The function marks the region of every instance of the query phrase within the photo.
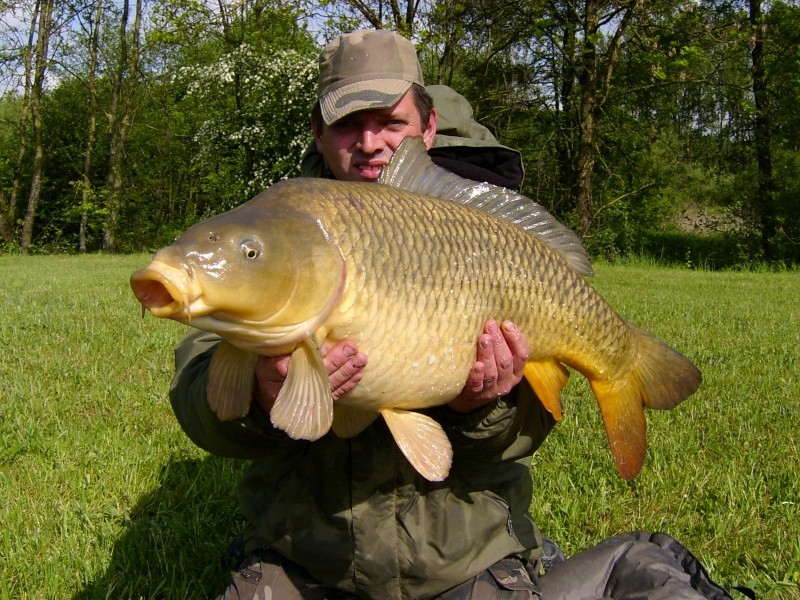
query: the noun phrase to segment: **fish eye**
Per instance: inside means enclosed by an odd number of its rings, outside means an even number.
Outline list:
[[[247,259],[252,260],[257,259],[261,254],[262,249],[261,245],[258,241],[251,239],[246,239],[241,242],[241,248],[243,256]]]

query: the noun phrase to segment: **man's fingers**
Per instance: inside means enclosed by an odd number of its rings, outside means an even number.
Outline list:
[[[324,361],[329,374],[332,394],[335,399],[352,390],[361,379],[363,370],[367,362],[366,356],[358,351],[356,345],[349,341],[342,341],[329,349],[323,350]]]
[[[326,346],[320,349],[330,381],[332,395],[335,400],[353,389],[362,377],[362,371],[366,365],[367,359],[363,353],[358,352],[356,345],[352,342],[346,340],[331,346]],[[263,409],[269,413],[283,385],[288,372],[290,355],[278,357],[260,357],[256,367],[256,376],[257,382],[256,399]]]
[[[486,332],[479,337],[475,368],[479,363],[482,367],[481,385],[479,389],[477,388],[473,391],[480,392],[486,388],[495,386],[498,374],[495,356],[496,348],[496,340],[494,334]]]
[[[261,356],[256,364],[255,373],[257,382],[256,399],[262,408],[266,413],[270,411],[284,382],[287,373],[290,355],[275,357],[269,357]]]
[[[516,377],[521,377],[523,369],[531,353],[530,347],[522,333],[516,325],[510,321],[504,321],[502,325],[503,336],[508,347],[512,361],[513,373]]]
[[[357,348],[355,344],[348,340],[344,340],[332,345],[324,345],[320,350],[329,373],[331,373],[345,364],[347,360],[357,353]]]
[[[512,321],[503,321],[501,328],[494,320],[490,320],[485,324],[484,333],[479,337],[476,366],[481,363],[483,367],[482,380],[479,385],[475,378],[475,366],[471,372],[466,385],[464,391],[485,399],[499,396],[508,393],[520,380],[524,366],[530,355],[530,349],[522,333]]]
[[[288,371],[288,367],[290,355],[285,355],[281,356],[273,357],[260,356],[256,366],[256,374],[259,379],[267,381],[282,382],[285,378]]]
[[[493,359],[498,373],[498,377],[502,377],[505,373],[513,368],[514,362],[512,352],[507,342],[505,329],[501,330],[495,321],[489,320],[486,325],[486,332],[492,337],[493,349]]]
[[[331,388],[334,399],[337,399],[354,388],[358,382],[362,379],[362,373],[363,369],[366,365],[366,356],[360,353],[358,353],[330,375]]]
[[[464,392],[478,394],[484,389],[484,363],[479,361],[475,363],[471,369],[464,387]]]

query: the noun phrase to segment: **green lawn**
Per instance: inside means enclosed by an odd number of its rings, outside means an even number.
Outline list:
[[[237,514],[236,486],[245,465],[209,456],[189,443],[174,420],[166,395],[171,373],[171,349],[184,327],[152,318],[143,319],[128,286],[128,275],[147,261],[145,256],[32,257],[0,256],[0,563],[0,598],[206,598],[219,593],[228,575],[220,557],[242,525]],[[650,444],[644,470],[634,482],[621,481],[615,473],[594,400],[581,376],[572,376],[565,401],[565,418],[534,459],[532,472],[536,489],[532,511],[542,530],[573,553],[617,532],[639,529],[666,531],[684,543],[706,564],[715,580],[724,585],[749,584],[764,598],[800,598],[800,463],[797,436],[800,427],[800,273],[713,273],[645,266],[599,266],[594,286],[627,318],[661,336],[696,361],[706,378],[699,392],[672,412],[648,412]]]

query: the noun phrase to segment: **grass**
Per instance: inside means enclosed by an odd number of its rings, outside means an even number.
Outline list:
[[[126,281],[131,272],[145,263],[147,256],[30,257],[0,256],[0,492],[0,599],[59,598],[211,598],[223,588],[228,570],[219,562],[227,544],[241,529],[235,489],[246,465],[210,456],[193,446],[177,426],[166,397],[171,371],[171,349],[184,327],[150,318],[143,320]],[[536,489],[532,512],[541,529],[573,553],[617,532],[639,529],[665,531],[690,547],[722,585],[752,585],[763,598],[800,599],[800,458],[796,433],[800,430],[800,310],[798,273],[713,273],[639,265],[599,265],[594,285],[627,318],[659,335],[694,359],[706,377],[699,392],[674,411],[648,413],[650,443],[645,468],[634,482],[621,481],[614,472],[595,402],[581,376],[572,376],[565,401],[566,416],[534,458],[532,472]]]
[[[665,531],[691,548],[721,585],[750,585],[766,598],[800,598],[800,458],[796,431],[800,431],[800,323],[800,274],[707,272],[639,266],[622,267],[598,265],[595,286],[624,317],[657,334],[692,358],[704,373],[704,383],[695,395],[673,411],[648,411],[648,457],[640,476],[630,483],[616,478],[608,452],[596,403],[582,377],[572,377],[565,397],[566,419],[547,440],[545,449],[534,457],[533,475],[537,491],[532,511],[539,526],[573,552],[617,532],[640,529]]]

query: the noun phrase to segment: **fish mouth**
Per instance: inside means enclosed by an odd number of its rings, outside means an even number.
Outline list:
[[[201,295],[199,287],[185,270],[154,260],[150,265],[132,275],[130,279],[130,284],[134,294],[144,308],[156,317],[177,318],[191,318],[191,305]]]

